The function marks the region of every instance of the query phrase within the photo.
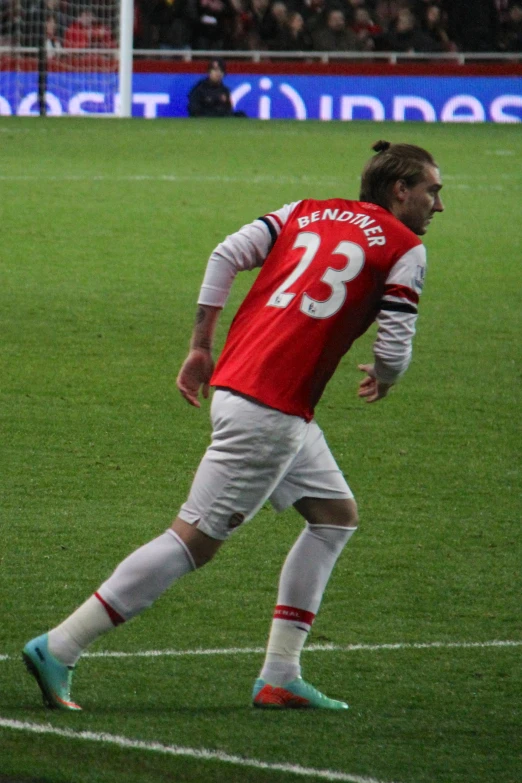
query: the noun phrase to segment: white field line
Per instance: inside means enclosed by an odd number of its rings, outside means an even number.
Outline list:
[[[522,640],[493,640],[481,642],[447,642],[439,641],[423,643],[354,644],[350,645],[320,644],[311,644],[305,647],[304,652],[349,652],[368,651],[373,652],[403,650],[500,648],[510,648],[522,646]],[[87,652],[82,655],[82,660],[88,658],[127,658],[217,656],[260,655],[264,653],[266,648],[262,647],[239,647],[237,648],[221,648],[177,650],[173,649],[136,651],[132,652],[112,651]],[[9,660],[18,659],[18,655],[0,654],[0,662]]]
[[[283,175],[278,177],[267,175],[241,176],[185,174],[135,174],[121,175],[91,174],[67,174],[45,175],[36,174],[22,175],[0,175],[0,182],[33,182],[37,181],[58,182],[150,182],[240,184],[255,184],[272,183],[280,185],[345,185],[350,180],[360,181],[360,176],[324,177],[319,177]],[[499,183],[493,185],[487,175],[461,176],[445,175],[444,179],[448,184],[448,188],[455,189],[504,190],[505,186]],[[504,180],[520,179],[520,173],[501,173],[499,179]]]
[[[340,781],[348,783],[383,783],[375,779],[332,770],[317,769],[286,763],[272,763],[245,757],[232,755],[222,752],[203,748],[199,749],[131,739],[123,736],[85,731],[75,731],[57,728],[47,724],[34,723],[0,718],[0,728],[29,732],[42,735],[52,735],[68,739],[77,740],[113,745],[126,749],[146,751],[170,756],[187,757],[202,761],[217,761],[247,768],[287,773],[300,776],[331,781]]]
[[[310,188],[322,186],[337,188],[346,188],[350,178],[334,178],[299,176],[284,176],[274,177],[266,175],[258,175],[250,177],[244,177],[197,175],[125,175],[113,177],[102,175],[52,175],[48,176],[28,175],[13,176],[7,175],[0,175],[0,182],[32,182],[36,181],[57,182],[118,182],[123,183],[162,182],[176,184],[192,183],[226,185],[257,185],[272,184],[280,186],[296,186]],[[448,190],[456,191],[507,192],[512,193],[513,185],[487,182],[478,182],[472,183],[457,182],[448,184]],[[359,181],[358,177],[352,179]]]
[[[360,644],[349,645],[321,644],[311,644],[304,648],[304,652],[339,652],[378,651],[412,649],[450,648],[466,648],[511,647],[522,646],[522,641],[488,641],[486,642],[457,642],[449,643],[443,642],[421,643]],[[99,658],[112,657],[116,658],[135,657],[158,657],[169,656],[173,657],[229,655],[233,656],[245,654],[264,654],[267,649],[263,647],[247,648],[200,649],[184,650],[154,650],[133,652],[129,653],[114,651],[105,651],[86,653],[83,657]]]
[[[178,182],[183,183],[192,182],[196,183],[239,184],[249,183],[254,184],[271,183],[280,184],[299,185],[331,184],[346,183],[347,178],[298,176],[283,176],[275,177],[268,175],[242,176],[178,174],[142,175],[121,175],[117,176],[99,175],[64,175],[0,175],[0,181],[30,182],[39,181],[67,182],[71,181],[86,182]],[[357,181],[360,177],[352,177]]]

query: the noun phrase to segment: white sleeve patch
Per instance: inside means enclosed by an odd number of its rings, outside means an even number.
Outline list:
[[[417,296],[420,296],[424,283],[426,267],[426,250],[423,244],[419,244],[404,254],[395,264],[392,268],[385,283],[386,288],[391,287],[404,287],[413,290]]]

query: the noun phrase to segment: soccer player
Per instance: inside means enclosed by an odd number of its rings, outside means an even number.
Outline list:
[[[264,664],[253,689],[252,705],[262,708],[317,708],[344,710],[347,703],[327,697],[301,677],[300,656],[333,567],[358,524],[355,500],[314,418],[314,409],[342,356],[374,320],[378,322],[372,362],[358,366],[364,374],[357,394],[371,404],[382,399],[408,367],[427,258],[420,239],[436,212],[442,212],[440,171],[430,153],[416,146],[379,141],[363,171],[359,202],[342,198],[297,201],[261,217],[225,239],[210,255],[203,283],[189,352],[176,381],[182,396],[195,407],[215,387],[211,406],[212,440],[197,470],[189,496],[169,529],[127,557],[93,595],[60,625],[27,643],[23,652],[25,663],[35,677],[48,707],[79,710],[69,695],[73,668],[84,649],[101,635],[143,611],[176,580],[207,563],[233,531],[252,518],[267,499],[278,511],[293,505],[307,523],[284,562]],[[211,349],[215,327],[237,271],[258,268],[260,272],[234,318],[223,350],[215,367]]]

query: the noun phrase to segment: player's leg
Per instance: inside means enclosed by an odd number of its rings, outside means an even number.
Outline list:
[[[330,709],[345,709],[347,705],[343,702],[329,699],[301,679],[300,657],[309,632],[320,606],[323,594],[334,566],[345,545],[355,530],[357,525],[356,506],[353,499],[337,500],[303,498],[294,505],[307,520],[307,524],[286,558],[280,577],[278,596],[270,632],[264,664],[254,690],[254,707],[314,707]]]
[[[293,468],[276,498],[276,506],[280,507],[299,490],[299,485],[310,490],[313,481],[316,493],[324,493],[326,497],[302,497],[293,504],[308,523],[287,556],[280,577],[278,596],[270,633],[264,665],[254,688],[254,705],[261,707],[318,707],[343,710],[347,704],[329,699],[301,679],[300,656],[312,624],[319,609],[325,589],[334,566],[345,545],[357,527],[357,508],[350,491],[322,438],[315,433],[309,450]]]
[[[72,668],[84,649],[103,634],[138,614],[153,603],[165,590],[181,577],[208,562],[223,542],[239,524],[253,516],[279,482],[304,438],[304,422],[255,405],[247,400],[227,393],[216,392],[212,405],[213,439],[196,473],[189,497],[171,528],[127,557],[93,595],[60,625],[28,643],[24,649],[24,659],[31,673],[36,677],[48,706],[69,709],[79,709],[70,699],[70,682]],[[278,436],[283,432],[282,445]]]
[[[213,540],[206,535],[177,519],[172,527],[128,556],[92,596],[59,625],[48,632],[30,641],[24,648],[23,655],[27,667],[39,684],[46,707],[76,710],[81,708],[71,700],[70,692],[72,673],[75,663],[87,647],[99,637],[138,614],[153,603],[160,595],[178,579],[208,561],[223,542]],[[191,534],[186,542],[177,530],[183,527],[189,528]],[[193,546],[195,555],[190,552]]]

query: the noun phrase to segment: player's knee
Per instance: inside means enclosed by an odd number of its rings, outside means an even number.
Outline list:
[[[354,499],[348,499],[345,503],[342,509],[341,508],[336,518],[335,524],[336,524],[342,527],[351,528],[357,528],[358,524],[358,512],[357,505]]]
[[[346,518],[345,527],[356,528],[358,525],[359,518],[358,517],[358,512],[357,505],[354,499],[350,499],[348,502],[348,508]]]
[[[311,498],[307,497],[301,499],[294,504],[295,509],[312,525],[327,526],[336,526],[348,528],[356,528],[358,522],[357,505],[354,498],[338,499]]]
[[[344,528],[357,528],[358,524],[358,514],[357,505],[354,499],[347,499],[330,510],[329,521],[325,524],[335,525]]]
[[[212,560],[216,553],[223,543],[223,540],[214,539],[199,530],[195,527],[177,517],[171,526],[178,539],[185,548],[190,559],[194,567],[198,569],[202,567]]]

